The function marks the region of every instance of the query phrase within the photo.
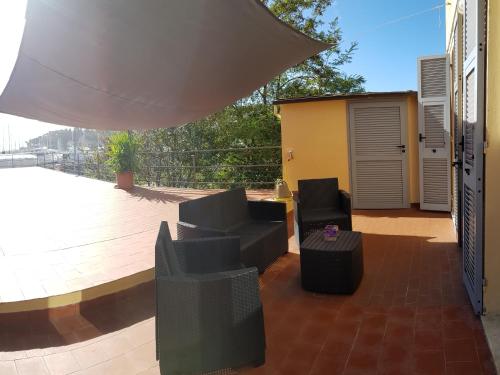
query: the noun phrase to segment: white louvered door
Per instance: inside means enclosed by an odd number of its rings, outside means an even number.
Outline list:
[[[353,208],[360,209],[378,209],[401,208],[409,207],[408,200],[407,144],[407,125],[406,104],[402,102],[375,102],[373,103],[352,103],[349,107],[350,125],[351,173]]]
[[[462,156],[463,152],[462,134],[462,64],[463,58],[462,53],[462,26],[463,18],[461,14],[457,14],[456,21],[453,33],[452,66],[452,76],[451,80],[452,86],[451,90],[452,94],[452,107],[453,150],[452,154],[453,158],[452,191],[452,217],[456,228],[458,244],[462,247],[462,191],[463,179]]]
[[[484,96],[485,74],[485,54],[484,50],[485,42],[485,0],[465,0],[464,31],[463,95],[463,132],[464,136],[463,157],[463,279],[474,310],[478,315],[483,312],[483,198],[484,138],[485,114]]]
[[[450,150],[450,114],[449,73],[449,64],[447,55],[419,58],[418,62],[419,82],[419,91],[418,95],[419,107],[419,132],[420,208],[426,210],[451,211],[451,173]]]

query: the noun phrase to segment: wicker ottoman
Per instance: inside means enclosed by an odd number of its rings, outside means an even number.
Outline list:
[[[309,291],[324,293],[347,294],[352,294],[357,288],[361,280],[363,273],[363,258],[362,235],[360,232],[348,231],[341,231],[336,241],[324,241],[322,231],[318,231],[308,236],[300,246],[300,254],[302,287]]]

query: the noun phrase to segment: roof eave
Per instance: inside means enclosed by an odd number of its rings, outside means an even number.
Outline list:
[[[379,97],[410,96],[417,95],[417,92],[412,90],[408,90],[406,91],[377,92],[371,92],[348,94],[339,94],[319,96],[300,97],[296,98],[286,99],[280,99],[273,101],[273,105],[278,105],[298,103],[309,102],[321,101],[336,100],[342,100],[363,98],[368,99]]]

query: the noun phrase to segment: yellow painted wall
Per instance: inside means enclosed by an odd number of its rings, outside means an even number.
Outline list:
[[[332,177],[338,177],[340,188],[350,192],[349,173],[349,155],[347,137],[347,116],[345,99],[334,101],[320,101],[280,105],[283,161],[283,178],[288,184],[291,190],[298,190],[297,183],[299,179],[306,179]],[[293,159],[288,161],[288,153],[291,149],[293,153]]]
[[[486,128],[486,135],[488,146],[485,158],[485,239],[484,245],[485,275],[488,281],[488,285],[485,289],[484,298],[484,303],[487,313],[500,313],[500,232],[499,228],[500,220],[500,105],[500,49],[496,48],[500,43],[500,1],[488,1],[488,33],[487,37],[488,45],[493,47],[487,49]]]
[[[344,100],[324,100],[298,103],[280,104],[279,111],[281,122],[283,169],[283,178],[288,184],[291,190],[297,190],[298,180],[315,178],[338,177],[340,188],[350,192],[350,172],[348,134],[348,102]],[[409,159],[409,198],[411,203],[417,203],[419,199],[418,135],[417,106],[417,95],[410,95],[406,99],[408,116],[408,140],[407,144]],[[293,151],[293,160],[288,160],[288,151]]]

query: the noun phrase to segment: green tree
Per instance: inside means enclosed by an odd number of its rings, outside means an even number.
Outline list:
[[[327,23],[325,13],[332,5],[334,0],[261,0],[265,5],[281,20],[307,35],[313,38],[330,44],[332,47],[326,51],[312,57],[279,75],[254,93],[252,100],[267,104],[271,104],[274,99],[340,93],[360,92],[364,91],[363,86],[365,79],[359,75],[346,75],[339,69],[344,65],[351,62],[353,54],[357,48],[357,43],[353,42],[346,49],[342,48],[342,34],[338,24],[338,17]]]
[[[139,136],[143,150],[139,153],[141,161],[141,169],[137,176],[138,180],[149,185],[162,185],[182,187],[206,187],[210,188],[227,187],[242,185],[256,187],[270,187],[275,179],[281,175],[281,157],[279,149],[266,147],[256,150],[251,147],[264,146],[275,146],[280,133],[279,122],[267,105],[251,104],[243,106],[231,106],[222,111],[194,123],[182,127],[144,131]],[[257,164],[262,167],[253,167]],[[261,184],[268,181],[267,185]]]

